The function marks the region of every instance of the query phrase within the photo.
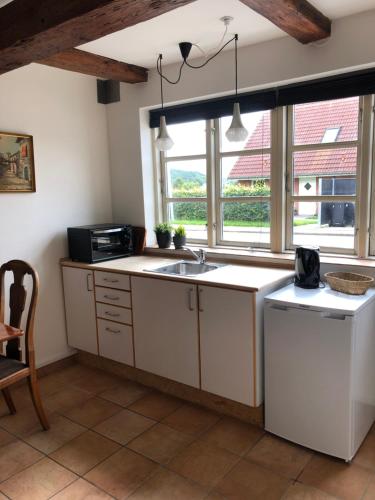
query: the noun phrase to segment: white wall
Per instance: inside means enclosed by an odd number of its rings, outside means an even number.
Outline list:
[[[301,80],[332,73],[374,65],[375,61],[375,10],[334,21],[331,38],[320,45],[305,46],[289,37],[274,40],[243,48],[239,52],[239,87],[243,90],[267,87],[277,83]],[[153,240],[152,232],[154,203],[150,187],[153,173],[149,131],[147,127],[148,107],[160,107],[159,78],[153,70],[148,83],[133,85],[121,84],[121,102],[108,106],[108,120],[111,160],[113,211],[116,220],[142,225],[146,224],[149,232],[149,242]],[[166,104],[195,100],[206,97],[233,93],[233,51],[223,53],[206,67],[198,71],[186,68],[181,82],[177,86],[165,85],[165,94]],[[164,65],[164,73],[172,78],[177,74],[177,65],[170,66]]]
[[[70,352],[66,342],[64,310],[59,259],[67,256],[66,227],[73,225],[111,221],[112,217],[106,113],[105,106],[97,104],[95,78],[37,65],[32,65],[0,76],[0,130],[34,135],[34,146],[37,193],[0,193],[0,263],[16,258],[27,260],[37,269],[42,284],[36,319],[36,343],[37,363],[41,365],[66,356]]]

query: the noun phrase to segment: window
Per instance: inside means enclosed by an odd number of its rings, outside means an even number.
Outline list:
[[[207,242],[207,207],[208,203],[207,188],[207,163],[206,140],[206,121],[196,121],[196,122],[186,123],[169,126],[168,130],[174,140],[174,146],[168,153],[162,154],[161,169],[163,201],[163,219],[168,221],[174,226],[185,225],[188,240],[194,242]]]
[[[296,245],[319,245],[322,251],[355,254],[364,257],[375,254],[375,204],[371,207],[373,215],[370,220],[370,200],[375,198],[375,175],[373,175],[372,196],[370,182],[370,167],[374,164],[375,152],[371,149],[375,138],[369,133],[374,130],[373,95],[300,104],[276,109],[243,114],[242,118],[249,135],[242,143],[229,143],[224,135],[231,121],[230,116],[212,120],[190,122],[167,126],[174,141],[174,147],[166,153],[160,153],[161,209],[159,217],[175,226],[182,224],[186,227],[188,242],[222,246],[269,249],[276,252],[293,251]]]
[[[270,246],[270,189],[271,167],[271,111],[265,111],[243,114],[243,122],[249,133],[247,139],[241,144],[228,142],[225,136],[225,132],[230,125],[231,117],[218,119],[215,127],[220,132],[216,135],[219,148],[216,158],[217,184],[216,196],[217,228],[217,244],[244,245],[258,247]]]
[[[287,201],[288,247],[292,248],[297,245],[319,245],[322,250],[348,252],[354,253],[355,245],[357,178],[359,159],[359,120],[360,98],[352,98],[295,105],[289,108],[288,159],[288,191]]]

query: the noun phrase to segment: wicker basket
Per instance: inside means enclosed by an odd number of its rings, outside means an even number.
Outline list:
[[[324,275],[328,283],[332,289],[341,292],[352,295],[361,295],[365,294],[368,289],[372,286],[374,282],[374,278],[367,276],[355,273],[347,272],[329,272]]]

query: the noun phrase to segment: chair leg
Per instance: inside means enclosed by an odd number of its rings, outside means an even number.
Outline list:
[[[32,373],[28,378],[28,382],[32,400],[37,414],[41,424],[44,430],[48,430],[50,428],[49,423],[44,410],[41,399],[38,385],[36,375]]]
[[[16,408],[15,406],[8,387],[7,387],[3,389],[2,390],[2,394],[3,392],[4,399],[8,407],[9,411],[11,414],[15,414],[16,412]]]

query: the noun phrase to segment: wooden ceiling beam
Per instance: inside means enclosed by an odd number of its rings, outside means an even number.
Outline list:
[[[196,0],[37,0],[14,0],[0,9],[0,74],[28,64],[35,61],[46,59],[56,54],[94,40],[136,24],[146,21]],[[142,40],[135,40],[134,43],[142,43]]]
[[[115,80],[128,83],[135,83],[146,82],[148,77],[148,70],[142,67],[125,63],[77,49],[73,48],[53,55],[48,58],[36,62],[45,65],[94,76],[101,78]]]
[[[328,18],[306,0],[240,0],[247,6],[269,20],[278,27],[300,42],[305,44],[320,40],[329,37],[331,33],[331,20]]]

